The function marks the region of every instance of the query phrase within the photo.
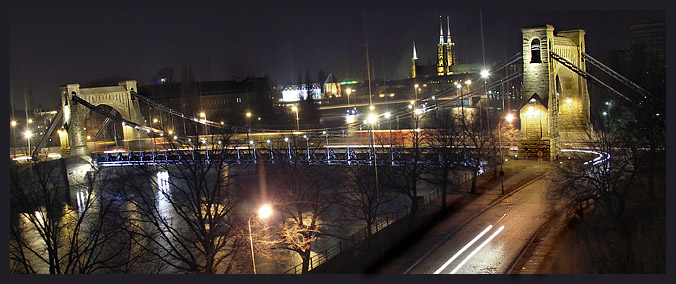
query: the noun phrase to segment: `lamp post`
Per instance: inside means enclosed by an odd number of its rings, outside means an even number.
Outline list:
[[[462,117],[461,122],[463,127],[461,128],[462,134],[463,153],[467,152],[466,151],[465,140],[465,128],[464,130],[465,122],[464,103],[463,95],[462,90],[462,83],[457,83],[456,86],[460,93],[459,98],[460,98],[461,110],[461,115]]]
[[[18,123],[14,120],[13,119],[10,123],[12,132],[11,134],[13,138],[14,144],[12,148],[13,152],[13,156],[16,156],[16,149],[17,145],[16,140],[16,135],[15,128],[17,124]]]
[[[414,85],[415,91],[415,98],[417,102],[418,99],[418,93],[419,85],[417,84]]]
[[[346,90],[347,98],[347,104],[349,107],[350,103],[350,95],[352,91],[352,89],[351,88],[347,88]]]
[[[205,133],[208,137],[208,128],[206,122],[206,116],[204,112],[200,112],[201,121],[204,126],[205,130]],[[205,144],[206,146],[206,141]]]
[[[504,173],[503,169],[504,157],[502,149],[501,140],[501,127],[502,119],[499,120],[498,131],[499,131],[498,136],[498,146],[500,154],[500,166],[501,186],[501,194],[504,195],[504,188],[503,179]],[[509,123],[510,123],[510,125],[514,118],[513,114],[510,113],[505,116],[505,120]]]
[[[393,164],[393,152],[392,145],[393,143],[391,121],[391,113],[389,112],[385,112],[384,115],[384,117],[388,119],[388,124],[390,143],[390,148],[391,164]]]
[[[297,130],[299,130],[299,121],[298,108],[297,106],[293,106],[292,108],[293,112],[294,110],[296,114],[296,122]]]
[[[249,143],[252,147],[253,151],[253,159],[255,164],[257,163],[256,148],[255,142],[254,140],[250,140]]]
[[[254,252],[253,241],[252,233],[251,228],[251,220],[253,216],[252,214],[248,219],[248,225],[250,244],[252,261],[253,269],[254,274],[256,274],[256,269]],[[269,217],[272,213],[272,209],[270,205],[264,204],[258,211],[258,218],[263,219],[265,219]]]
[[[250,120],[249,120],[252,114],[250,113],[252,112],[247,111],[245,115],[247,127],[248,127],[247,138],[248,140],[249,138],[249,137],[251,130]]]
[[[291,151],[290,142],[288,137],[286,137],[285,136],[284,141],[287,142],[288,149],[287,152],[289,158],[289,162],[291,162]]]
[[[311,160],[310,154],[309,143],[309,137],[306,135],[302,136],[305,138],[306,142],[306,151],[308,162],[309,165]]]
[[[481,76],[484,80],[484,93],[486,97],[486,103],[487,123],[487,129],[491,130],[490,129],[489,109],[490,108],[489,103],[489,99],[487,91],[487,79],[490,75],[489,71],[487,69],[483,69],[481,72]]]
[[[31,131],[27,129],[24,133],[24,137],[26,138],[27,142],[27,154],[30,156],[31,153],[30,152],[31,147],[30,142],[30,138],[32,137],[32,133]]]
[[[370,152],[374,157],[375,155],[375,149],[373,141],[374,140],[373,138],[374,126],[377,121],[377,115],[373,113],[370,113],[367,117],[367,121],[369,126],[368,131],[369,129],[369,142],[368,140]]]

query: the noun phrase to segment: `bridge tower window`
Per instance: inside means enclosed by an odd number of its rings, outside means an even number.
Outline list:
[[[542,63],[541,59],[540,50],[540,40],[536,38],[537,39],[533,39],[531,43],[531,62],[529,63]]]

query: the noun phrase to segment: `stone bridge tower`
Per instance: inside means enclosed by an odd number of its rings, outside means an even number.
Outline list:
[[[586,80],[552,58],[549,52],[554,52],[580,68],[586,70],[582,55],[585,50],[584,30],[561,31],[554,34],[554,27],[550,25],[541,27],[522,29],[523,41],[523,77],[522,96],[524,101],[520,110],[521,128],[522,135],[519,139],[519,155],[526,158],[536,158],[541,154],[543,159],[553,160],[557,158],[562,144],[580,141],[586,130],[590,129],[589,110],[589,97]]]
[[[107,105],[115,109],[122,118],[140,125],[145,125],[144,119],[141,113],[138,100],[133,100],[130,91],[137,90],[137,81],[127,81],[119,82],[117,86],[112,86],[92,88],[80,88],[80,84],[69,84],[61,87],[60,92],[62,101],[63,117],[63,128],[59,133],[60,138],[62,155],[67,156],[79,156],[86,155],[88,152],[86,136],[84,131],[85,119],[90,111],[88,108],[80,104],[73,104],[72,95],[74,94],[95,106]],[[124,126],[123,131],[124,139],[127,140],[138,137],[133,128],[129,126]],[[141,137],[147,137],[146,133],[141,133]]]

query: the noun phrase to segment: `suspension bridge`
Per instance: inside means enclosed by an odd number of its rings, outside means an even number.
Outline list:
[[[523,80],[523,100],[527,102],[521,106],[520,115],[522,135],[519,139],[520,155],[532,145],[551,153],[552,159],[560,149],[559,123],[576,120],[588,123],[589,103],[586,81],[596,83],[611,94],[631,104],[655,103],[663,105],[663,101],[586,53],[580,42],[584,41],[584,31],[553,33],[553,26],[541,28],[524,30],[524,50],[493,66],[487,66],[488,78],[473,74],[472,81],[484,82],[484,86],[466,90],[457,86],[451,86],[417,99],[393,104],[392,110],[382,113],[365,113],[340,127],[294,130],[265,129],[237,126],[211,121],[204,117],[160,104],[137,92],[135,81],[120,82],[118,86],[100,88],[96,90],[82,89],[76,83],[62,87],[62,107],[30,156],[36,159],[40,150],[54,131],[58,132],[61,142],[62,156],[77,156],[90,155],[95,163],[102,166],[116,166],[138,164],[205,162],[252,163],[290,161],[329,165],[389,163],[409,163],[413,155],[423,154],[425,163],[437,164],[439,160],[439,150],[430,145],[420,149],[404,138],[413,133],[435,133],[435,128],[418,124],[418,119],[445,108],[465,108],[464,100],[475,98],[489,100],[486,91],[515,80]],[[620,92],[586,70],[587,63],[594,66],[604,74],[635,91],[630,94]],[[536,97],[544,97],[542,114],[538,131],[533,130],[532,107]],[[416,124],[408,129],[392,129],[392,120],[411,119]],[[568,110],[565,105],[559,105],[559,99],[565,98],[582,101],[576,109]],[[458,135],[452,138],[463,140],[456,146],[471,150],[473,146],[465,143],[466,138]],[[94,135],[87,137],[84,131],[88,116]],[[516,64],[523,64],[522,70],[515,72],[503,72]],[[580,82],[575,88],[559,83],[566,80]],[[106,128],[113,125],[113,139],[106,138]],[[100,125],[95,125],[93,116],[98,116],[104,120]],[[148,111],[147,116],[141,113],[142,103]],[[482,104],[478,104],[478,114],[483,113]],[[487,118],[490,116],[488,107],[484,106]],[[501,144],[496,147],[501,150],[505,145]],[[486,119],[486,129],[490,120]],[[104,109],[104,105],[113,109]]]

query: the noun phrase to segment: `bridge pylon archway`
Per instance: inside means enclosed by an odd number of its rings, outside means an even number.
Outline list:
[[[85,119],[90,111],[87,107],[76,103],[72,100],[72,95],[76,95],[95,106],[106,105],[115,109],[122,118],[140,125],[145,125],[144,117],[142,116],[138,100],[133,100],[130,91],[137,91],[137,82],[133,80],[119,82],[117,86],[110,86],[90,88],[80,88],[80,84],[69,84],[61,87],[60,92],[61,96],[63,113],[62,128],[59,134],[61,145],[61,151],[63,156],[80,156],[88,154],[87,141],[84,128],[85,126]],[[138,134],[133,127],[127,126],[123,126],[123,136],[125,140],[135,139],[140,135],[142,139],[148,136],[143,133]]]
[[[526,158],[541,158],[555,160],[559,154],[561,143],[578,142],[584,137],[584,133],[591,127],[589,111],[590,103],[586,79],[574,72],[551,57],[550,52],[554,52],[577,66],[584,71],[586,67],[582,55],[585,51],[585,30],[558,31],[555,35],[553,25],[522,29],[523,43],[523,76],[522,95],[523,101],[519,112],[521,121],[521,136],[519,140],[519,156]]]

